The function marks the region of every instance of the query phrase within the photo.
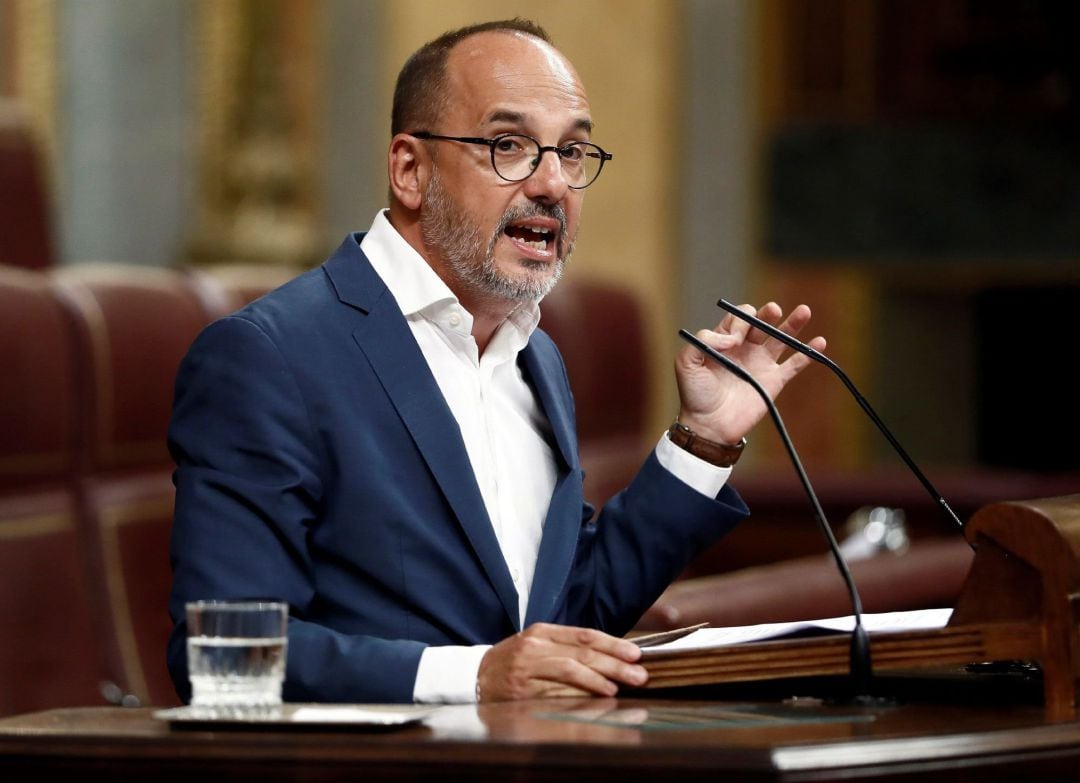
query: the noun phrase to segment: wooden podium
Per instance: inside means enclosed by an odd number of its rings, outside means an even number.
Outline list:
[[[965,536],[977,552],[948,625],[940,630],[873,634],[870,638],[874,673],[890,673],[994,661],[1031,661],[1042,667],[1046,717],[1057,721],[1076,718],[1076,690],[1080,667],[1080,498],[1079,494],[1045,499],[995,503],[978,510],[965,526]],[[826,675],[843,675],[849,671],[849,635],[842,634],[825,637],[760,642],[703,650],[647,652],[642,662],[651,675],[647,689]]]

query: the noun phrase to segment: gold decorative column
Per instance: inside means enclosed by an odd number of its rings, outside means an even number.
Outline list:
[[[320,208],[313,170],[319,152],[313,125],[318,112],[317,74],[314,56],[321,4],[292,0],[202,0],[199,11],[199,96],[198,139],[200,154],[198,223],[188,251],[194,263],[269,263],[304,267],[320,261],[326,252],[320,238]]]
[[[56,36],[57,26],[57,10],[55,0],[4,0],[9,3],[4,22],[8,25],[7,36],[12,45],[12,51],[2,54],[10,71],[7,81],[12,95],[29,117],[40,145],[47,191],[52,193],[60,122],[57,113],[58,76]]]

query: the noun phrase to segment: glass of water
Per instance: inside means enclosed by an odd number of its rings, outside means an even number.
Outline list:
[[[288,606],[281,602],[229,601],[198,601],[186,604],[188,669],[192,690],[191,706],[213,709],[221,708],[224,713],[260,713],[280,708],[286,661]]]

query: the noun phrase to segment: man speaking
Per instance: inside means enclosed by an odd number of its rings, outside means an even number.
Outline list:
[[[675,359],[680,402],[677,424],[661,437],[635,479],[597,514],[584,502],[572,398],[561,356],[538,325],[540,301],[557,282],[577,235],[584,195],[613,158],[594,140],[589,101],[575,70],[537,25],[516,18],[452,31],[423,46],[404,65],[396,85],[388,155],[389,208],[376,216],[369,232],[349,235],[326,263],[204,330],[180,367],[168,445],[177,465],[169,667],[180,696],[188,697],[183,604],[196,599],[274,598],[290,604],[286,701],[384,702],[497,700],[561,695],[610,694],[647,681],[638,648],[621,637],[696,554],[727,532],[748,511],[727,480],[747,433],[766,411],[754,390],[687,347]],[[782,359],[783,345],[729,318],[698,336],[751,371],[774,397],[809,361],[798,354]],[[794,335],[810,320],[804,305],[786,316],[771,302],[757,314]]]

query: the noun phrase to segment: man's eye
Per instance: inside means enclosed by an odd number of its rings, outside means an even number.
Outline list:
[[[575,145],[560,148],[559,153],[563,160],[570,162],[580,162],[584,157],[584,151],[582,147]]]
[[[495,150],[500,153],[504,153],[511,154],[519,152],[522,148],[520,143],[516,140],[512,138],[504,138],[496,141],[495,146]]]

